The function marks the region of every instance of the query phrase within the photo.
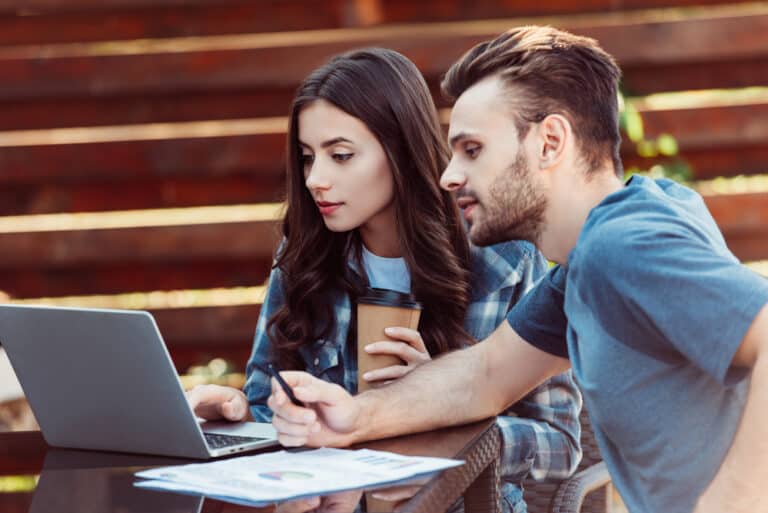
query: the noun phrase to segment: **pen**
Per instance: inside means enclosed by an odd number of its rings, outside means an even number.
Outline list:
[[[302,407],[306,406],[296,398],[292,390],[270,362],[268,365],[268,370],[272,377],[274,377],[293,404]]]

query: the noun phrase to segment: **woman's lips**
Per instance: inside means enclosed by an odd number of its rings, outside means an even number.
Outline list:
[[[326,216],[330,215],[336,211],[340,207],[344,204],[342,203],[324,202],[318,201],[316,203],[322,216]]]

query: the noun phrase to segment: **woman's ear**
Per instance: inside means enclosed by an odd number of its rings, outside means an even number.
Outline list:
[[[565,116],[558,114],[550,114],[539,125],[538,129],[539,139],[539,168],[543,169],[550,168],[561,162],[564,156],[567,145],[571,144],[572,138],[572,133],[571,124]]]

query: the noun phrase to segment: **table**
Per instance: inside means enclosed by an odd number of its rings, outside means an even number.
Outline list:
[[[101,452],[48,448],[39,431],[0,433],[0,510],[4,513],[88,513],[93,512],[116,513],[140,512],[145,513],[228,513],[232,512],[275,513],[283,511],[279,508],[254,508],[229,504],[208,498],[135,488],[133,473],[143,468],[188,463],[192,460]],[[389,451],[410,455],[460,458],[465,460],[465,465],[447,470],[428,479],[414,496],[401,505],[398,511],[404,513],[432,513],[445,511],[463,494],[466,513],[499,512],[499,467],[500,435],[493,418],[473,424],[360,444],[354,447]],[[34,490],[14,490],[8,485],[15,482],[30,483]],[[31,476],[40,476],[36,487]]]

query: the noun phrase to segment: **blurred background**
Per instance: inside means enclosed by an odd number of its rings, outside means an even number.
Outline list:
[[[147,309],[154,314],[185,386],[204,381],[241,385],[275,244],[283,190],[284,135],[289,102],[301,78],[333,54],[356,47],[383,46],[401,51],[420,66],[446,119],[448,112],[437,88],[443,71],[470,46],[519,24],[548,24],[597,39],[619,62],[623,70],[623,156],[628,171],[671,176],[700,190],[734,253],[760,273],[768,276],[768,3],[705,0],[151,0],[0,0],[0,302]],[[31,428],[35,425],[0,347],[0,430]]]

